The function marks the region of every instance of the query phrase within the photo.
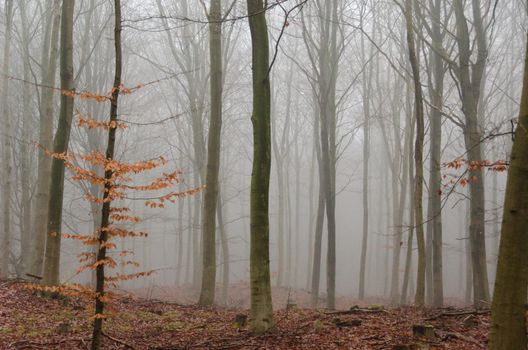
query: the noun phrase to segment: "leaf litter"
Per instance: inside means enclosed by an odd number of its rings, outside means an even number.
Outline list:
[[[263,336],[250,333],[247,320],[248,310],[240,307],[227,307],[204,308],[190,304],[186,305],[169,301],[166,293],[164,300],[121,296],[115,303],[115,309],[104,322],[103,349],[164,350],[195,349],[427,349],[485,349],[487,344],[487,333],[489,326],[489,311],[454,308],[426,309],[411,307],[392,308],[379,305],[371,306],[353,306],[348,309],[333,311],[304,308],[304,302],[285,308],[286,304],[275,305],[275,327]],[[91,325],[90,317],[93,313],[93,305],[81,299],[44,297],[24,288],[22,283],[15,281],[0,281],[0,349],[90,349]],[[434,336],[413,335],[413,328],[417,325],[433,326]],[[284,290],[276,289],[273,294],[276,300],[284,301]]]

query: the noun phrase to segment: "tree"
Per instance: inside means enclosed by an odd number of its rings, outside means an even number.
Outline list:
[[[415,298],[415,304],[420,306],[424,305],[425,293],[425,273],[426,265],[425,246],[423,224],[423,211],[422,207],[423,187],[423,154],[424,132],[424,118],[423,95],[420,77],[420,70],[415,45],[413,22],[413,5],[412,0],[405,0],[405,14],[407,38],[407,42],[409,53],[409,60],[411,65],[414,84],[416,125],[416,138],[414,151],[415,167],[415,179],[414,206],[416,233],[418,248],[417,288]]]
[[[443,294],[442,229],[441,186],[441,157],[442,135],[442,108],[444,96],[444,85],[445,65],[441,57],[432,50],[430,50],[432,65],[431,64],[432,71],[430,81],[430,93],[433,106],[430,111],[430,134],[431,144],[429,194],[430,217],[428,218],[432,231],[432,259],[428,260],[432,262],[432,299],[434,307],[443,307]],[[441,30],[440,21],[441,7],[442,5],[440,0],[434,0],[435,3],[429,2],[432,7],[431,36],[433,41],[442,42],[446,32]]]
[[[74,86],[73,65],[73,32],[75,0],[63,0],[61,19],[60,42],[60,62],[61,96],[58,126],[55,134],[53,148],[53,153],[66,153],[68,149],[73,111],[75,90]],[[47,235],[44,264],[43,283],[46,285],[58,285],[60,276],[60,256],[62,216],[62,210],[64,190],[64,174],[65,168],[63,160],[55,158],[52,161],[47,233]]]
[[[199,304],[204,305],[210,305],[214,304],[216,273],[216,238],[215,240],[217,206],[221,205],[218,194],[219,190],[219,176],[221,141],[222,111],[222,91],[223,87],[222,68],[222,45],[221,0],[212,0],[208,16],[209,24],[210,50],[210,91],[211,109],[208,141],[206,179],[206,187],[204,195],[203,230],[203,269],[201,290]]]
[[[46,33],[43,45],[42,59],[43,71],[42,87],[40,107],[39,143],[43,148],[39,148],[38,163],[37,188],[36,196],[35,215],[33,227],[34,231],[32,238],[33,242],[31,246],[31,258],[29,270],[34,276],[41,276],[46,239],[47,221],[49,198],[51,163],[51,159],[45,154],[44,150],[51,149],[53,142],[53,116],[54,108],[53,103],[54,89],[45,87],[51,87],[55,86],[57,62],[59,53],[58,47],[60,23],[60,0],[50,0],[47,5],[53,8],[50,17],[52,23],[50,28],[49,23],[46,28]]]
[[[251,236],[250,249],[251,327],[252,331],[258,333],[265,332],[273,326],[273,315],[271,293],[271,284],[269,260],[269,190],[271,159],[271,137],[270,116],[271,96],[269,74],[269,47],[267,27],[263,0],[247,0],[248,12],[252,46],[253,96],[253,110],[252,114],[253,134],[253,164],[251,184],[250,217],[250,232]]]
[[[360,300],[364,300],[365,290],[366,264],[369,228],[369,169],[370,147],[370,120],[371,116],[370,107],[370,95],[372,87],[372,78],[373,66],[370,62],[366,63],[365,50],[365,39],[363,35],[361,37],[361,62],[368,65],[368,69],[363,69],[362,78],[362,90],[363,120],[363,184],[362,201],[363,211],[362,244],[360,262],[359,289],[358,296]],[[363,9],[360,19],[360,26],[363,27],[364,15]],[[374,48],[371,45],[371,53]]]
[[[474,63],[471,59],[473,49],[468,26],[470,21],[466,18],[463,0],[454,0],[453,4],[456,20],[456,41],[458,49],[458,65],[452,60],[450,64],[456,69],[463,112],[465,117],[465,124],[463,128],[468,160],[479,164],[482,160],[482,137],[481,122],[479,118],[479,105],[481,90],[481,85],[484,77],[488,51],[485,27],[480,7],[480,0],[471,0],[471,7],[473,15],[472,21],[474,26],[476,46],[476,58]],[[470,168],[469,175],[473,180],[469,183],[470,195],[470,224],[469,229],[473,278],[473,290],[474,296],[473,301],[476,306],[480,306],[489,301],[489,291],[486,260],[485,237],[485,207],[484,184],[482,167]]]
[[[110,101],[111,105],[107,147],[106,151],[105,160],[110,163],[114,158],[118,113],[118,104],[121,87],[122,61],[121,20],[121,5],[120,0],[114,0],[114,10],[115,14],[114,21],[115,75]],[[106,261],[106,252],[108,247],[107,243],[109,236],[111,209],[112,197],[115,192],[115,170],[111,167],[105,166],[103,199],[101,213],[101,226],[98,233],[98,250],[96,258],[96,262]],[[96,297],[95,312],[96,316],[103,314],[105,302],[104,300],[105,292],[105,264],[99,264],[96,268]],[[100,346],[100,340],[102,333],[103,317],[96,317],[94,323],[92,341],[92,350],[97,350]]]
[[[2,83],[2,95],[1,100],[4,129],[3,140],[3,156],[2,161],[3,165],[2,184],[3,208],[2,249],[0,263],[0,277],[5,278],[9,276],[9,262],[11,231],[10,217],[11,179],[11,120],[8,102],[9,94],[9,79],[3,76]],[[6,23],[2,69],[5,74],[9,74],[10,68],[10,59],[12,34],[13,0],[6,0],[6,9],[5,13]]]
[[[527,180],[528,174],[528,46],[526,50],[523,84],[519,117],[512,149],[505,196],[497,272],[491,312],[491,324],[489,346],[489,350],[510,349],[525,349],[527,345],[525,310],[525,305],[527,298],[528,276],[528,234],[528,184]]]

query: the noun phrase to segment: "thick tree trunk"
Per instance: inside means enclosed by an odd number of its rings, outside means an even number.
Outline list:
[[[68,152],[68,148],[73,112],[74,97],[64,92],[70,93],[74,91],[73,73],[73,23],[75,0],[64,0],[62,6],[60,48],[60,67],[61,87],[62,93],[61,98],[59,120],[57,129],[54,140],[53,152],[57,154]],[[60,252],[62,227],[62,209],[64,189],[64,178],[65,166],[62,160],[54,158],[52,162],[50,191],[47,232],[47,236],[44,265],[43,283],[47,285],[58,285],[60,276]]]
[[[481,144],[482,134],[478,118],[479,101],[481,85],[488,56],[488,52],[482,17],[480,11],[480,2],[476,0],[471,1],[473,13],[473,22],[475,27],[477,58],[475,63],[471,62],[472,51],[467,19],[464,10],[464,5],[461,0],[454,0],[453,5],[456,18],[456,41],[458,49],[458,76],[460,85],[462,108],[465,118],[464,137],[469,162],[479,164],[482,160],[482,148]],[[485,305],[489,300],[489,291],[486,260],[485,239],[485,210],[484,181],[481,168],[477,166],[470,169],[468,175],[473,180],[469,182],[470,196],[470,241],[472,262],[474,302],[476,308]]]
[[[42,276],[43,261],[46,238],[47,221],[49,198],[51,170],[51,158],[45,154],[44,150],[51,150],[53,143],[53,138],[54,90],[45,86],[55,86],[57,63],[59,53],[58,49],[60,25],[60,0],[49,0],[49,2],[53,1],[51,17],[52,21],[49,44],[46,40],[43,46],[43,75],[40,106],[39,143],[42,149],[39,149],[38,160],[37,188],[35,210],[35,220],[33,226],[34,232],[32,236],[33,241],[31,249],[30,273],[36,276]]]
[[[335,187],[336,161],[336,84],[338,71],[337,46],[337,1],[334,0],[325,2],[325,10],[326,18],[321,19],[326,23],[321,35],[326,41],[327,47],[321,46],[319,51],[320,69],[319,85],[321,120],[321,154],[322,163],[325,174],[324,179],[324,185],[326,206],[327,230],[328,237],[327,244],[327,262],[326,267],[327,285],[327,292],[326,307],[329,309],[335,309],[336,249]],[[333,21],[328,21],[329,17]]]
[[[215,237],[216,225],[216,207],[218,203],[219,178],[221,142],[222,110],[222,47],[221,0],[212,0],[208,17],[209,21],[210,51],[210,89],[211,111],[208,141],[206,179],[206,187],[204,197],[203,223],[202,227],[203,241],[203,266],[201,290],[199,304],[207,306],[214,304],[216,273],[216,241]]]
[[[528,274],[528,234],[528,183],[528,132],[528,47],[526,53],[521,104],[518,123],[513,144],[507,182],[504,206],[499,255],[492,309],[489,349],[493,350],[512,349],[526,349],[527,345],[525,310],[525,305],[527,298]]]
[[[264,9],[264,4],[262,0],[247,0],[249,21],[251,35],[252,49],[253,87],[253,112],[252,116],[254,147],[253,166],[251,184],[251,201],[250,205],[251,233],[250,279],[251,293],[251,330],[256,333],[261,333],[270,329],[273,324],[273,317],[269,257],[269,185],[271,161],[270,103],[271,97],[269,75],[269,47],[267,27]]]

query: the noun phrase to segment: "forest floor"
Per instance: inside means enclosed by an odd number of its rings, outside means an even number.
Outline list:
[[[410,307],[392,308],[378,306],[349,306],[348,310],[334,311],[304,309],[301,305],[287,309],[276,305],[275,326],[270,332],[259,336],[252,335],[244,321],[248,311],[244,308],[203,308],[155,299],[151,295],[150,299],[122,297],[114,303],[115,309],[104,323],[103,349],[156,349],[160,350],[193,349],[486,349],[489,312],[455,308],[433,309],[422,309]],[[0,281],[0,349],[89,349],[91,330],[90,317],[93,313],[93,305],[76,298],[44,298],[15,281]],[[425,335],[413,335],[413,328],[417,325],[425,326]],[[274,296],[276,300],[284,299],[285,291],[276,290]],[[287,299],[292,296],[288,290]]]

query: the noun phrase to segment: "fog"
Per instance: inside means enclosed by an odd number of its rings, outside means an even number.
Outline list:
[[[318,306],[326,305],[329,270],[328,204],[335,200],[335,291],[338,309],[358,299],[387,304],[413,303],[417,283],[418,249],[415,229],[421,224],[426,234],[426,303],[433,304],[433,266],[441,266],[443,305],[468,305],[475,301],[471,247],[483,254],[487,288],[493,290],[506,176],[500,165],[508,161],[521,90],[527,7],[522,1],[414,0],[414,36],[424,102],[423,179],[423,222],[416,225],[412,211],[416,171],[414,160],[416,114],[412,68],[409,59],[403,1],[347,0],[275,0],[267,2],[266,12],[270,44],[271,120],[271,173],[269,193],[270,272],[273,291],[310,306],[306,296],[319,293]],[[209,30],[208,10],[211,0],[129,0],[122,3],[123,86],[134,90],[119,97],[118,119],[127,127],[117,131],[115,158],[128,164],[163,157],[168,164],[133,176],[133,183],[139,186],[178,169],[181,182],[168,189],[130,192],[111,207],[128,207],[142,222],[122,224],[126,229],[149,232],[145,237],[115,238],[116,248],[108,251],[119,263],[131,258],[119,256],[118,251],[131,251],[139,266],[117,266],[122,273],[155,271],[147,276],[121,282],[119,288],[145,296],[197,303],[202,281],[203,223],[209,124],[211,113]],[[53,53],[53,23],[60,0],[8,0],[1,5],[0,44],[3,48],[1,125],[2,172],[0,253],[5,257],[0,276],[39,281],[46,262],[34,265],[35,256],[44,253],[34,245],[44,219],[39,216],[39,178],[52,176],[40,172],[42,151],[44,122],[56,133],[60,106],[60,57],[55,57],[51,119],[44,118],[44,93],[51,90],[45,76]],[[250,203],[253,156],[252,51],[246,1],[222,1],[222,119],[216,235],[216,303],[229,306],[246,306],[250,276]],[[114,75],[114,3],[107,0],[76,0],[73,27],[73,83],[76,91],[105,95],[112,90]],[[62,209],[62,233],[94,234],[101,225],[101,205],[85,199],[86,192],[99,197],[102,190],[88,181],[80,181],[66,168]],[[110,103],[76,95],[68,152],[80,155],[107,149],[106,129],[78,126],[79,115],[104,123],[109,117]],[[64,236],[60,243],[60,282],[95,283],[91,270],[78,273],[78,254],[95,249]],[[314,292],[313,277],[318,208],[323,201],[319,287]],[[177,197],[158,208],[144,204],[171,191],[181,192],[200,188],[198,193]],[[471,201],[478,183],[483,185],[483,208]],[[471,232],[470,223],[481,222],[484,245]],[[362,246],[364,250],[364,295],[359,295]],[[433,241],[440,238],[441,258],[433,257]],[[329,150],[322,149],[321,134],[326,128]],[[430,135],[434,117],[440,123],[435,137]],[[468,36],[463,35],[460,16],[465,16]],[[433,150],[432,136],[440,142],[438,154]],[[441,206],[440,212],[434,213],[433,202]],[[464,60],[467,40],[469,66]],[[325,195],[325,179],[332,188]],[[467,106],[476,107],[473,116]],[[471,212],[483,209],[483,216]],[[60,39],[54,46],[60,52]]]

